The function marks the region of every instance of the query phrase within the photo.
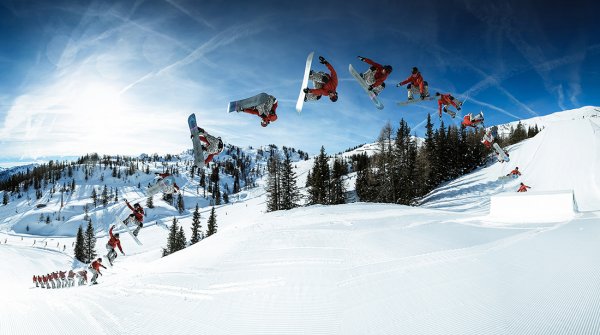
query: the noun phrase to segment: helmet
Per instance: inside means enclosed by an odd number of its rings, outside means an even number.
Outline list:
[[[140,207],[142,206],[138,203],[136,203],[135,202],[134,207]]]
[[[222,142],[221,137],[218,137],[218,147],[219,151],[222,151],[224,147],[223,140]]]
[[[518,170],[520,168],[516,167],[515,166],[515,170]]]
[[[388,65],[385,65],[384,68],[387,73],[391,73],[392,71],[392,66]]]
[[[435,93],[436,96],[440,96],[441,94],[438,92]]]
[[[98,258],[97,260],[98,262],[102,262],[102,258]]]
[[[119,233],[115,233],[114,236],[117,238],[119,238],[120,234]]]
[[[413,67],[412,69],[412,73],[415,74],[419,72],[418,68],[417,67]]]
[[[261,125],[262,127],[266,127],[269,123],[268,121],[263,121],[265,120],[261,121]]]
[[[329,97],[332,102],[336,102],[338,100],[338,96],[337,92],[334,92],[330,93]]]

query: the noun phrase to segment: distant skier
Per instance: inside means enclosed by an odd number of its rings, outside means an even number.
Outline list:
[[[203,152],[208,153],[208,154],[204,161],[206,167],[212,161],[214,156],[220,154],[224,149],[224,145],[221,137],[215,137],[206,132],[203,128],[197,127],[199,134],[199,138],[201,142]]]
[[[243,112],[259,116],[261,119],[261,126],[264,127],[268,126],[270,123],[276,121],[277,117],[276,110],[278,106],[278,103],[276,98],[270,95],[269,94],[267,101],[256,106],[248,108],[242,109]]]
[[[143,221],[145,213],[142,207],[139,203],[135,203],[133,207],[130,204],[126,199],[125,201],[127,205],[133,213],[129,215],[129,217],[124,221],[122,222],[127,225],[132,222],[137,225],[137,227],[134,231],[133,233],[136,237],[140,230],[143,226]]]
[[[520,186],[518,190],[516,191],[519,192],[527,192],[527,188],[528,189],[532,188],[528,186],[523,183],[520,183]]]
[[[438,92],[436,92],[436,96],[438,96],[438,114],[441,119],[442,115],[442,109],[444,111],[443,112],[449,114],[453,118],[455,117],[456,113],[447,109],[450,105],[454,106],[459,112],[461,109],[462,103],[456,99],[450,94],[442,94]]]
[[[106,269],[106,267],[102,265],[102,258],[98,258],[98,259],[94,261],[90,264],[89,268],[93,275],[91,279],[91,283],[92,285],[97,284],[97,279],[98,275],[103,275],[100,271],[101,266],[102,268]]]
[[[78,271],[76,275],[77,275],[78,279],[78,286],[85,285],[87,284],[87,272],[84,268],[84,270]]]
[[[315,72],[311,70],[309,74],[309,79],[313,82],[314,86],[313,90],[307,87],[303,90],[305,94],[304,101],[312,100],[310,101],[319,100],[324,95],[328,96],[332,102],[336,102],[338,99],[337,89],[338,81],[337,73],[327,60],[325,60],[323,56],[319,56],[320,63],[325,65],[329,70],[331,74],[327,74],[324,72]]]
[[[414,99],[414,94],[419,94],[421,99],[424,99],[430,96],[428,89],[428,84],[423,78],[420,72],[417,67],[413,67],[410,76],[405,80],[396,85],[398,88],[407,84],[408,98],[409,102]]]
[[[463,126],[477,128],[480,124],[483,125],[484,118],[483,113],[484,112],[480,112],[480,113],[474,116],[470,113],[464,116],[462,123]]]
[[[106,245],[106,249],[108,250],[108,254],[106,256],[108,259],[111,266],[113,265],[113,263],[117,256],[117,253],[115,249],[118,247],[123,256],[125,254],[124,253],[122,249],[119,237],[119,233],[117,233],[113,234],[113,230],[115,226],[113,225],[109,230],[109,240]]]
[[[357,56],[359,60],[371,65],[369,69],[360,75],[368,86],[368,90],[373,92],[378,96],[385,87],[385,82],[384,82],[392,71],[392,66],[388,65],[383,66],[379,64],[368,58]]]
[[[514,178],[516,178],[520,176],[521,176],[521,174],[518,167],[514,167],[516,168],[513,170],[508,174],[505,176],[510,176]]]

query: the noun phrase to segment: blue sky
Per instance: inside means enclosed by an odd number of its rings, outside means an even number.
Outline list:
[[[588,105],[599,105],[600,67],[600,21],[595,18],[599,6],[592,1],[575,1],[565,5],[548,1],[372,1],[195,1],[185,0],[145,1],[0,1],[0,161],[24,160],[50,156],[71,156],[91,152],[113,154],[176,153],[191,147],[186,119],[194,111],[201,126],[230,143],[242,146],[274,143],[317,153],[322,144],[330,154],[376,139],[386,121],[396,126],[403,117],[419,136],[428,111],[434,113],[438,105],[433,101],[400,108],[395,103],[406,98],[406,90],[394,85],[407,77],[412,66],[418,66],[433,92],[449,92],[466,101],[462,113],[485,111],[487,126]],[[306,103],[301,116],[294,111],[307,54],[311,51],[327,58],[339,73],[339,102],[332,103],[327,100]],[[377,111],[346,69],[351,62],[361,71],[366,67],[356,59],[359,54],[395,68],[387,81],[389,87],[380,95],[386,109]],[[279,99],[279,120],[266,128],[260,127],[258,116],[225,113],[229,101],[248,97],[260,92],[268,92]],[[312,69],[325,70],[324,66],[315,62]],[[444,117],[446,124],[460,122]]]

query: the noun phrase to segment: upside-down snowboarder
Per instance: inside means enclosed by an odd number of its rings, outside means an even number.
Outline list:
[[[438,98],[438,115],[441,119],[442,115],[442,111],[448,114],[453,118],[455,117],[456,113],[447,109],[451,105],[455,107],[459,112],[461,109],[462,103],[450,94],[442,94],[436,91],[436,95]]]
[[[208,154],[204,161],[206,167],[213,160],[214,156],[219,154],[223,151],[224,147],[223,141],[222,141],[221,137],[215,137],[208,133],[201,127],[197,127],[199,135],[199,139],[200,139],[203,152]]]
[[[322,71],[316,72],[311,70],[309,76],[309,80],[313,81],[314,86],[313,90],[307,87],[303,90],[305,94],[304,101],[311,101],[318,100],[324,95],[329,97],[332,102],[336,102],[338,99],[337,89],[338,81],[337,74],[335,70],[327,60],[323,57],[319,56],[320,63],[325,65],[329,69],[330,73],[328,74]]]
[[[474,116],[470,113],[464,116],[462,123],[463,126],[476,128],[480,125],[484,125],[483,124],[484,119],[483,112],[480,112],[480,113]]]

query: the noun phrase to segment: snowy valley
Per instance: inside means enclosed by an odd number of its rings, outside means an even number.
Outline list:
[[[189,176],[189,154],[167,161],[144,161],[136,172],[123,178],[112,177],[112,169],[96,165],[73,170],[73,177],[59,179],[59,186],[75,180],[75,191],[62,193],[47,187],[39,200],[33,191],[0,207],[0,298],[0,334],[78,333],[97,334],[600,334],[600,271],[598,264],[600,229],[600,107],[586,107],[521,121],[544,129],[536,136],[509,147],[510,163],[494,162],[444,184],[419,200],[419,207],[358,202],[332,206],[317,205],[266,213],[265,171],[268,148],[243,150],[253,161],[237,193],[230,192],[228,203],[215,204],[199,184],[199,176]],[[126,234],[121,235],[125,256],[119,255],[113,267],[104,270],[98,285],[55,289],[38,289],[31,281],[32,275],[86,266],[73,258],[75,234],[87,214],[95,225],[97,254],[104,254],[109,226],[130,213],[122,199],[147,205],[143,188],[166,169],[176,169],[175,178],[182,190],[183,212],[156,195],[139,236],[144,245],[138,245]],[[202,229],[214,204],[219,232],[169,256],[161,257],[174,216],[189,237],[195,205],[200,206]],[[107,206],[90,207],[89,214],[83,213],[94,187],[98,190],[105,185],[118,191]],[[294,151],[294,164],[299,186],[303,188],[314,161]],[[378,146],[369,144],[343,154],[374,153]],[[519,179],[498,180],[517,166],[523,175]],[[221,172],[220,184],[232,189],[235,181],[232,176]],[[350,173],[344,182],[352,195],[356,174]],[[533,188],[525,194],[515,193],[521,181]],[[217,159],[226,160],[241,154],[233,150]]]

